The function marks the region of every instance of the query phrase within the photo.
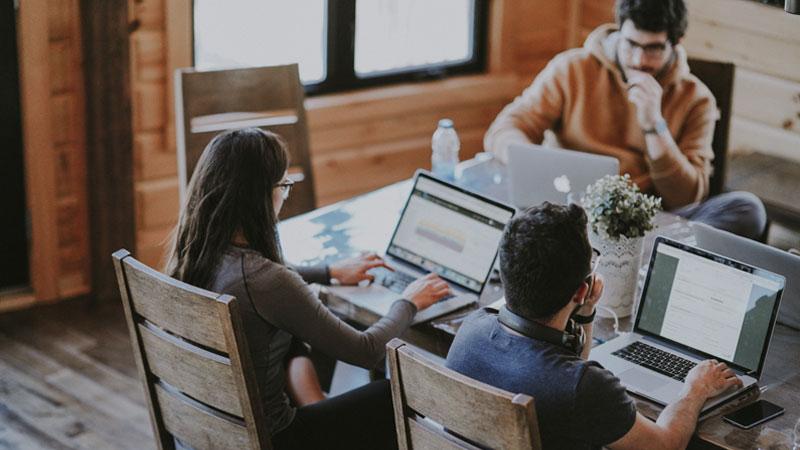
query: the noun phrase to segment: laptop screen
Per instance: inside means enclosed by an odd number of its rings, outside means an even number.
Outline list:
[[[481,291],[494,262],[504,227],[513,214],[513,209],[421,174],[417,178],[388,248],[387,253],[428,271],[436,273],[451,282],[477,293]]]
[[[636,331],[656,336],[733,365],[748,372],[760,372],[774,322],[778,304],[785,280],[781,276],[759,269],[698,249],[659,238],[656,242],[636,324]]]

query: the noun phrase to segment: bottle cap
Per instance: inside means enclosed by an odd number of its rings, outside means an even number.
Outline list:
[[[441,119],[438,123],[438,127],[443,128],[453,128],[454,125],[452,120],[448,118],[443,118],[445,119]]]

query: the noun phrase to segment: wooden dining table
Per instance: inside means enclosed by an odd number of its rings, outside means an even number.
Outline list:
[[[700,421],[689,448],[760,449],[792,449],[793,429],[800,419],[800,331],[779,323],[775,327],[769,351],[758,387]],[[366,251],[384,252],[412,186],[410,179],[282,221],[279,227],[280,237],[286,260],[294,265],[311,265],[330,262]],[[499,279],[490,279],[477,304],[413,327],[403,336],[405,340],[435,355],[445,357],[454,336],[465,317],[480,306],[486,306],[503,296],[503,290]],[[507,201],[508,196],[504,166],[488,158],[479,164],[470,164],[456,183],[500,201]],[[638,297],[655,236],[661,235],[690,244],[695,243],[691,222],[672,214],[663,212],[655,216],[656,228],[645,236],[637,292]],[[760,397],[786,408],[783,415],[748,430],[737,428],[723,421],[721,415]],[[329,293],[322,287],[320,296],[330,309],[340,316],[359,325],[368,326],[379,319],[376,314]],[[595,345],[615,337],[612,319],[597,317],[594,329]],[[655,420],[662,408],[646,399],[634,396],[639,412]],[[631,317],[619,320],[619,332],[630,331],[632,327]]]

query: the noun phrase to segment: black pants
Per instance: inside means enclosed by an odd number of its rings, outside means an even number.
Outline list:
[[[376,381],[359,388],[305,407],[298,408],[293,422],[285,429],[273,436],[272,441],[275,450],[303,449],[363,449],[367,450],[396,449],[397,445],[390,386],[386,379]]]

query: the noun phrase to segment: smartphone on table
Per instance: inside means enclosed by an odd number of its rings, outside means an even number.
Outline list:
[[[764,400],[758,400],[723,416],[723,420],[736,426],[743,429],[748,429],[765,422],[784,413],[784,408],[768,401]]]

